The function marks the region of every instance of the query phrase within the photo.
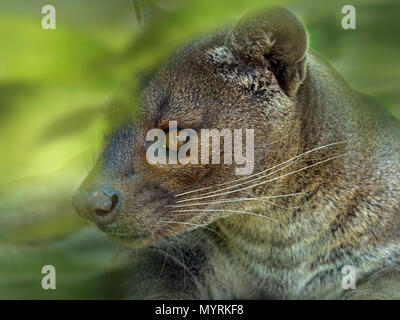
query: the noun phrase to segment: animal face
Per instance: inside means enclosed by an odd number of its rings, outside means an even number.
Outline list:
[[[252,197],[256,194],[268,194],[268,188],[262,186],[253,188],[248,181],[283,159],[285,155],[270,151],[273,144],[275,149],[288,147],[296,139],[298,128],[294,103],[296,90],[304,77],[305,50],[307,45],[304,27],[292,14],[282,9],[272,9],[242,19],[233,28],[186,45],[160,67],[143,89],[141,96],[141,113],[137,120],[122,124],[111,133],[95,166],[74,197],[74,205],[80,215],[93,222],[112,238],[130,246],[145,246],[164,237],[173,235],[199,227],[205,227],[216,219],[228,216],[246,208],[243,202],[237,202],[238,197]],[[237,168],[244,166],[234,161],[230,164],[225,162],[225,146],[229,146],[228,140],[220,139],[212,140],[207,151],[208,163],[201,163],[200,159],[191,163],[149,163],[146,153],[152,144],[145,138],[151,129],[160,129],[168,137],[190,128],[200,139],[192,141],[190,137],[184,142],[196,144],[198,150],[204,150],[205,141],[201,139],[202,129],[226,130],[232,133],[241,129],[243,141],[232,141],[233,146],[241,145],[246,150],[245,130],[254,130],[254,170],[247,178],[237,175]],[[175,145],[163,144],[166,156],[176,156],[183,144],[179,142]],[[213,156],[219,156],[221,163],[213,163]],[[170,123],[176,123],[176,128],[171,130]],[[236,190],[245,187],[240,193]]]

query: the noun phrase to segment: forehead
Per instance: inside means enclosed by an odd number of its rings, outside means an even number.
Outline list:
[[[215,109],[221,110],[228,105],[235,105],[236,110],[242,108],[246,110],[246,104],[253,108],[274,98],[280,98],[281,94],[279,86],[270,70],[264,66],[245,62],[235,55],[226,44],[223,32],[206,38],[190,42],[174,53],[158,70],[144,91],[144,110],[151,116],[176,115],[177,118],[198,117],[213,113],[215,118]]]
[[[217,37],[214,37],[190,42],[175,52],[164,64],[160,66],[147,83],[143,91],[143,99],[149,112],[168,106],[171,107],[175,106],[180,109],[183,107],[181,104],[195,103],[197,101],[206,99],[213,96],[218,92],[217,88],[221,79],[216,72],[219,64],[232,60],[233,56],[227,48],[221,44]]]

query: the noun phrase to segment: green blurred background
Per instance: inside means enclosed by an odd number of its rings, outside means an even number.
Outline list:
[[[399,62],[400,4],[398,0],[325,1],[318,5],[316,1],[270,1],[206,0],[200,1],[152,0],[88,0],[84,1],[70,0],[0,0],[0,299],[78,299],[113,298],[113,286],[111,274],[121,266],[115,258],[116,246],[101,233],[84,223],[74,212],[71,205],[71,196],[93,163],[97,149],[101,143],[105,126],[102,113],[104,107],[117,101],[132,111],[138,108],[135,97],[137,76],[152,69],[181,42],[211,30],[241,16],[252,8],[272,4],[279,4],[289,8],[304,20],[310,36],[310,46],[327,59],[354,88],[375,97],[396,117],[400,118],[400,71]],[[57,272],[57,290],[43,290],[41,286],[41,269],[46,264],[55,265]],[[346,3],[356,7],[357,30],[342,30],[341,25],[341,9]],[[42,30],[42,6],[52,4],[56,9],[56,30]]]

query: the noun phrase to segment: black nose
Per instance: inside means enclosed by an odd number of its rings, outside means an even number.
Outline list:
[[[120,204],[120,198],[119,194],[115,191],[103,188],[95,188],[97,189],[83,190],[78,190],[73,198],[73,205],[80,216],[97,224],[102,225],[107,224],[111,224],[115,220]]]

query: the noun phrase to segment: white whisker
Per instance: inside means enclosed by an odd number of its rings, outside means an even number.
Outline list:
[[[348,154],[349,153],[346,153],[332,157],[326,159],[315,163],[313,164],[288,173],[282,175],[262,182],[245,187],[236,190],[220,193],[209,195],[194,198],[176,201],[175,203],[180,203],[197,200],[229,194],[245,190],[253,188],[257,186],[263,185],[269,182],[271,182],[296,173],[303,171],[307,169],[323,163],[334,159],[337,158],[342,157]]]
[[[226,185],[231,183],[235,183],[239,181],[241,181],[254,177],[272,170],[280,166],[294,161],[299,158],[303,157],[308,154],[322,149],[330,147],[335,145],[340,144],[347,142],[346,140],[343,141],[335,142],[311,149],[290,159],[280,163],[265,170],[236,180],[218,184],[193,190],[174,195],[176,197],[178,197],[192,193],[201,191],[220,186]]]
[[[246,211],[234,210],[214,209],[192,209],[194,210],[188,209],[190,210],[182,210],[170,211],[175,213],[192,212],[226,212],[240,214],[244,214],[251,215],[263,218],[280,224],[280,222],[279,221],[263,215],[251,212]]]
[[[243,198],[222,199],[218,201],[214,201],[208,202],[189,204],[179,205],[170,205],[164,206],[167,208],[176,208],[192,206],[205,205],[212,204],[227,203],[241,201],[245,201],[264,200],[277,198],[281,198],[295,196],[301,194],[305,194],[307,193],[300,192],[298,193],[287,194],[279,195],[267,196],[263,197]],[[273,203],[269,201],[265,201],[271,203]],[[294,207],[289,207],[292,208],[296,208]]]

